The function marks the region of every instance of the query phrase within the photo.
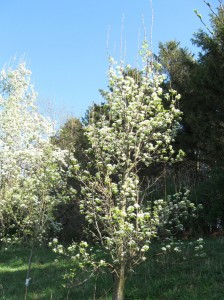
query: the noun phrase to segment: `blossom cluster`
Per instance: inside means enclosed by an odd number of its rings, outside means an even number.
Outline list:
[[[168,195],[166,200],[160,199],[162,200],[157,200],[153,203],[157,208],[159,212],[160,223],[159,228],[159,234],[165,238],[170,235],[175,236],[180,233],[187,229],[185,226],[189,222],[191,218],[196,218],[198,210],[202,209],[200,205],[196,206],[195,204],[188,199],[189,194],[190,190],[187,190],[183,192],[178,192],[171,196]]]

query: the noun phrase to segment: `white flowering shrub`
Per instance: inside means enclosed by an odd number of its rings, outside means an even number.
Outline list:
[[[163,258],[169,263],[170,259],[175,260],[183,261],[184,260],[188,260],[188,261],[192,260],[205,258],[207,255],[205,249],[205,243],[203,239],[204,238],[199,238],[196,240],[189,241],[181,240],[176,239],[171,236],[169,239],[163,241],[161,249],[162,250],[162,254],[164,254]]]
[[[79,243],[74,243],[68,247],[64,247],[64,246],[58,243],[58,239],[54,238],[49,244],[53,251],[58,254],[63,255],[71,259],[72,264],[72,268],[63,276],[66,281],[65,287],[78,287],[83,285],[87,281],[91,278],[97,274],[95,273],[103,272],[105,268],[111,268],[111,265],[104,259],[102,259],[103,252],[99,249],[96,250],[86,242],[82,241]]]
[[[54,221],[53,211],[57,204],[68,196],[58,192],[64,189],[65,184],[63,168],[66,164],[66,159],[67,153],[53,146],[50,142],[50,138],[54,132],[54,123],[37,112],[37,108],[35,104],[37,95],[33,87],[30,83],[30,77],[31,73],[26,67],[25,63],[21,63],[16,69],[12,69],[2,70],[0,80],[0,237],[2,241],[8,242],[13,240],[13,236],[18,239],[21,238],[41,240],[50,225],[58,226]]]
[[[165,239],[170,236],[177,237],[182,235],[184,231],[188,230],[190,229],[185,226],[189,226],[190,220],[197,217],[198,210],[202,207],[199,205],[197,206],[188,199],[189,194],[190,190],[185,190],[187,191],[175,193],[174,195],[168,195],[166,199],[156,200],[154,203],[155,206],[159,207],[159,215],[160,223],[158,227],[158,233],[161,239]]]

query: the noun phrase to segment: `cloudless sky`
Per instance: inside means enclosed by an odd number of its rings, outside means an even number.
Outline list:
[[[110,53],[115,59],[119,60],[121,56],[121,32],[123,26],[122,43],[122,58],[126,52],[125,61],[135,67],[139,41],[144,39],[144,25],[149,39],[152,27],[153,52],[157,52],[159,42],[164,42],[174,39],[181,42],[181,47],[187,47],[195,53],[199,51],[190,42],[194,32],[203,27],[193,10],[197,9],[202,15],[205,21],[209,24],[209,9],[202,0],[152,0],[153,8],[153,24],[151,28],[152,12],[149,0],[43,0],[0,0],[0,20],[1,24],[0,37],[1,42],[0,53],[0,69],[5,65],[16,65],[23,57],[28,61],[28,65],[32,72],[32,80],[38,93],[41,105],[46,105],[52,114],[56,114],[56,118],[59,119],[67,114],[78,117],[82,117],[89,106],[94,102],[98,103],[102,100],[98,91],[107,87],[107,79],[106,74],[108,66],[107,45]],[[218,6],[218,1],[213,0],[209,1],[214,7]]]

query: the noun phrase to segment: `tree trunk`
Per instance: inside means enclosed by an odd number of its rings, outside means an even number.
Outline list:
[[[119,270],[117,270],[117,273],[115,273],[114,287],[113,292],[113,300],[124,300],[124,295],[125,279],[125,265],[121,265]]]

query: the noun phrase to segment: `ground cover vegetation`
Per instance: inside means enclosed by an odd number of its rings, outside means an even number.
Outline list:
[[[0,254],[0,297],[6,299],[43,299],[220,299],[222,294],[218,284],[223,281],[221,249],[224,238],[202,241],[201,235],[222,236],[224,219],[223,190],[223,98],[223,58],[224,10],[221,2],[216,11],[210,4],[204,1],[211,8],[211,25],[195,34],[192,42],[202,50],[197,58],[175,40],[159,45],[158,56],[151,54],[145,41],[142,46],[141,53],[143,68],[139,70],[111,59],[108,74],[108,89],[100,92],[104,100],[103,104],[91,106],[82,120],[71,117],[58,132],[54,132],[54,123],[38,113],[35,103],[37,96],[30,82],[30,72],[22,62],[16,69],[5,69],[1,72],[0,149],[0,244],[2,248]],[[12,287],[6,282],[16,282]],[[23,285],[19,278],[24,277]]]
[[[197,258],[189,249],[185,247],[186,253],[186,259],[184,259],[182,254],[178,256],[172,253],[167,255],[162,254],[160,244],[153,244],[148,258],[144,264],[139,265],[127,280],[127,287],[125,293],[125,299],[130,300],[171,300],[175,299],[216,300],[222,299],[223,293],[223,264],[224,260],[223,253],[223,248],[224,242],[223,238],[211,238],[205,240],[205,251],[208,255],[203,258]],[[70,270],[70,259],[62,256],[57,260],[58,256],[50,250],[43,247],[36,249],[33,259],[33,265],[31,273],[32,278],[27,299],[38,300],[44,300],[48,299],[57,300],[71,299],[84,300],[91,300],[95,299],[108,300],[112,299],[112,280],[110,272],[93,277],[81,287],[71,288],[66,287],[67,281],[62,279],[61,275]],[[13,300],[24,299],[24,278],[26,277],[27,263],[27,255],[29,255],[29,249],[11,247],[7,251],[1,250],[0,254],[0,299],[5,300]]]

